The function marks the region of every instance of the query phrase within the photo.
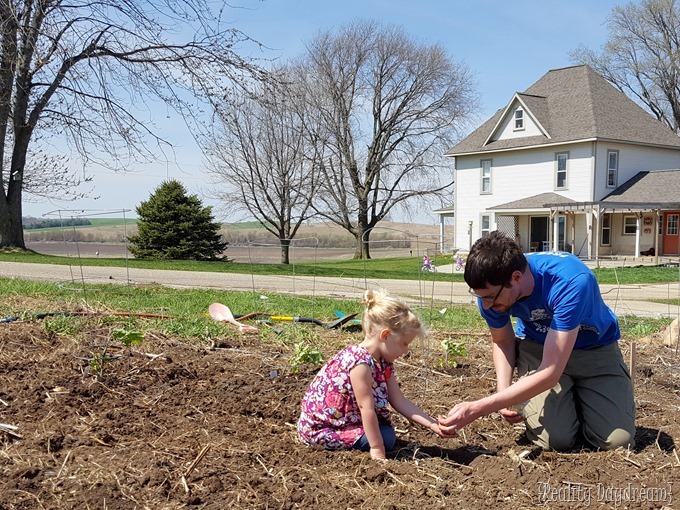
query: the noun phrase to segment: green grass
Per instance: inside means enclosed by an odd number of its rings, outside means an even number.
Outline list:
[[[65,335],[77,340],[80,329],[91,332],[93,320],[100,327],[103,335],[112,334],[117,329],[132,332],[162,334],[181,339],[188,343],[204,345],[209,344],[211,339],[222,337],[240,337],[234,327],[213,320],[208,313],[210,303],[219,302],[228,306],[235,316],[256,312],[261,313],[260,319],[266,319],[267,315],[296,316],[315,318],[327,324],[336,319],[335,310],[345,313],[362,312],[362,306],[355,300],[268,293],[265,300],[259,293],[196,289],[176,289],[155,285],[121,287],[106,285],[88,285],[78,289],[67,288],[57,283],[0,278],[0,320],[15,318],[40,322],[47,333]],[[460,335],[488,334],[488,329],[475,306],[457,305],[438,310],[433,306],[413,307],[414,312],[423,320],[428,330]],[[260,325],[262,340],[286,344],[291,348],[300,341],[310,345],[320,344],[325,328],[282,321],[272,325],[284,332],[279,336],[270,328]],[[660,331],[672,320],[623,316],[619,319],[623,339],[636,339]],[[346,342],[360,333],[360,328],[354,324],[337,342]],[[95,311],[95,315],[85,316],[69,314],[80,310]],[[256,319],[250,319],[247,323],[257,325]]]
[[[129,226],[132,225],[136,225],[138,219],[126,218],[88,218],[91,224],[90,227],[107,227],[112,226],[125,225]]]
[[[680,273],[678,268],[657,266],[631,266],[633,267],[615,268],[598,268],[592,269],[599,283],[602,284],[633,284],[644,283],[648,284],[676,282],[680,280]]]
[[[655,299],[649,300],[656,303],[666,304],[674,306],[680,306],[680,299],[676,298],[671,298],[667,299]]]
[[[619,317],[619,324],[622,338],[628,340],[633,340],[641,338],[662,330],[672,322],[672,318],[653,318],[639,317],[627,315]]]
[[[232,327],[212,320],[207,313],[210,303],[219,302],[228,306],[235,316],[256,312],[263,314],[261,319],[266,319],[266,315],[297,316],[319,319],[326,324],[336,320],[335,310],[348,314],[363,311],[359,301],[352,300],[268,293],[265,300],[259,293],[196,289],[175,289],[156,285],[123,287],[104,285],[87,285],[79,289],[67,288],[56,283],[31,281],[9,278],[0,278],[0,295],[4,296],[0,303],[0,319],[16,317],[27,320],[43,320],[47,327],[72,334],[71,324],[94,319],[77,315],[69,316],[64,313],[84,310],[98,312],[96,319],[106,325],[146,331],[154,331],[195,341],[236,332]],[[463,331],[483,331],[484,324],[478,312],[471,305],[448,308],[444,314],[426,307],[413,309],[432,330],[440,329]],[[297,323],[282,321],[274,325],[286,332],[279,341],[290,342],[299,341],[302,334],[310,335],[325,331],[322,327],[311,325],[303,327]],[[276,336],[273,331],[264,327],[263,334],[269,337]],[[161,315],[166,317],[143,317],[139,314]],[[249,324],[256,324],[252,319]]]
[[[412,257],[398,258],[383,258],[367,260],[331,261],[322,261],[291,264],[257,264],[211,261],[140,260],[136,259],[77,258],[46,255],[36,253],[6,250],[0,252],[0,261],[4,261],[64,265],[82,264],[88,266],[113,267],[128,267],[132,268],[248,274],[261,275],[276,275],[386,279],[454,281],[463,281],[462,273],[425,273],[421,271],[421,262],[419,258]],[[439,256],[436,263],[440,265],[451,263],[451,256]]]
[[[40,232],[59,230],[66,229],[70,231],[74,229],[78,230],[83,229],[89,229],[101,227],[108,227],[125,226],[130,227],[136,225],[138,219],[122,218],[85,218],[91,223],[88,225],[75,225],[77,226],[69,225],[65,226],[57,225],[57,226],[25,230],[25,236],[29,237],[32,235],[36,235]],[[58,218],[48,218],[52,220],[58,220]]]

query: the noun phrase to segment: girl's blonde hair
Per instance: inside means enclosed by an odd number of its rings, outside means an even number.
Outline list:
[[[363,295],[360,303],[365,306],[365,310],[362,316],[361,321],[362,328],[366,332],[372,331],[375,327],[388,329],[397,335],[405,330],[411,330],[416,332],[416,336],[425,337],[425,330],[420,320],[410,309],[404,302],[399,299],[390,296],[384,291],[366,290]]]

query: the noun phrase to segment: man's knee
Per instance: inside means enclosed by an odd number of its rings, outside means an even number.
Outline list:
[[[527,430],[527,436],[534,444],[545,450],[564,451],[570,450],[574,445],[576,441],[576,436],[568,434],[532,434],[530,430]]]
[[[537,446],[545,450],[554,450],[559,452],[563,452],[571,449],[576,442],[576,436],[577,428],[571,430],[555,431],[549,431],[541,426],[532,429],[527,422],[527,429],[526,433],[529,440]]]
[[[627,430],[620,428],[616,428],[605,437],[601,437],[588,430],[584,430],[584,435],[589,442],[598,449],[606,451],[615,449],[620,447],[629,448],[633,448],[635,445],[635,430]]]

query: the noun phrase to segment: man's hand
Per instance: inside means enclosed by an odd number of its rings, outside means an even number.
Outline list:
[[[463,402],[458,404],[451,409],[446,417],[439,417],[438,420],[441,432],[447,437],[452,437],[456,436],[458,431],[466,425],[478,418],[477,412],[475,410],[475,402]]]
[[[441,428],[439,423],[437,422],[434,422],[430,423],[429,428],[439,436],[445,438],[457,437],[457,433],[454,432],[453,434],[448,433],[444,433]]]
[[[507,408],[498,411],[499,413],[505,421],[511,424],[515,424],[521,422],[526,418],[516,410]]]

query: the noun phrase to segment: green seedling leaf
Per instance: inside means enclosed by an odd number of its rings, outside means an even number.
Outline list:
[[[465,343],[455,342],[451,339],[447,339],[440,342],[443,348],[445,353],[450,356],[457,357],[465,357],[467,354]]]
[[[299,370],[299,367],[304,364],[312,364],[317,365],[323,363],[323,354],[318,349],[303,342],[295,343],[293,354],[290,359],[290,363],[292,367],[292,372],[296,374]]]
[[[466,347],[464,343],[456,342],[449,338],[442,341],[441,344],[444,351],[444,364],[454,366],[452,367],[457,367],[458,365],[456,358],[463,357],[467,356],[467,351]]]
[[[112,337],[127,346],[136,345],[140,344],[143,340],[144,337],[143,334],[137,331],[131,331],[123,329],[114,329],[112,333]]]

